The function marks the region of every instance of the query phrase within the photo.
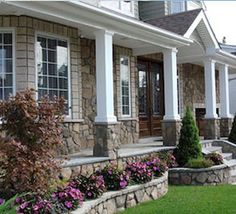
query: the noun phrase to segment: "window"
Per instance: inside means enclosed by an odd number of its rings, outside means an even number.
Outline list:
[[[124,116],[129,117],[131,114],[130,95],[130,62],[128,57],[124,56],[123,55],[120,59],[120,77],[121,95],[121,108],[122,116]]]
[[[37,47],[36,54],[37,66],[38,98],[39,98],[47,94],[50,97],[56,96],[64,98],[66,103],[66,114],[69,114],[69,107],[70,102],[69,91],[70,84],[69,77],[68,64],[69,66],[68,59],[68,43],[66,40],[56,39],[55,38],[42,36],[37,36]]]
[[[119,0],[121,1],[107,0],[101,0],[101,6],[114,10],[120,12],[125,13],[123,14],[134,16],[134,2],[132,1],[123,1]]]
[[[13,36],[12,32],[1,32],[0,30],[0,100],[6,100],[11,95],[9,94],[13,94],[13,81],[14,77],[13,70],[13,62],[14,58],[13,47]]]

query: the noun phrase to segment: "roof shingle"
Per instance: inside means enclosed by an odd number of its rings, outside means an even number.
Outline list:
[[[183,36],[187,31],[200,12],[203,9],[198,9],[194,10],[173,14],[158,18],[147,20],[144,21],[147,23],[155,26],[172,32]]]

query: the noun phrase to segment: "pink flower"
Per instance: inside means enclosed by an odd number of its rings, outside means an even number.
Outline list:
[[[74,206],[73,205],[72,203],[73,202],[67,201],[64,203],[67,208],[70,209]]]

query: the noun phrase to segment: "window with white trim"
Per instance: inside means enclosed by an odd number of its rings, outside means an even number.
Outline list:
[[[0,30],[0,100],[6,100],[12,93],[13,95],[13,86],[14,88],[13,79],[13,62],[14,58],[13,53],[13,34],[10,32],[1,32]]]
[[[36,57],[37,63],[37,78],[38,98],[48,94],[51,98],[55,96],[64,98],[66,103],[66,114],[69,114],[70,101],[69,96],[69,88],[70,86],[68,66],[69,65],[68,42],[69,41],[65,40],[39,35],[37,37]]]
[[[121,56],[120,59],[120,82],[121,100],[121,112],[122,116],[127,117],[131,116],[131,106],[130,102],[131,98],[130,93],[130,61],[129,57],[125,56]]]

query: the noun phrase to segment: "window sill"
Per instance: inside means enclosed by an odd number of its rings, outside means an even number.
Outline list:
[[[122,117],[118,118],[118,121],[138,121],[138,118],[125,117]]]
[[[65,118],[64,121],[64,123],[80,123],[84,122],[84,119],[77,119]]]

